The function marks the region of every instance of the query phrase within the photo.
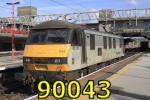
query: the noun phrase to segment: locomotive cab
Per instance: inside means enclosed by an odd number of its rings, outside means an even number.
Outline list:
[[[81,44],[79,39],[80,39],[79,35],[78,35],[74,32],[77,30],[73,29],[46,29],[42,30],[33,30],[31,34],[30,34],[25,47],[24,56],[24,64],[59,64],[59,66],[63,64],[67,64],[67,59],[69,52],[70,47],[73,46],[79,46]],[[40,70],[40,67],[35,65],[35,67],[30,67],[27,69],[35,70],[36,68]],[[66,68],[62,70],[64,70],[66,71],[70,69],[66,67]],[[56,69],[51,69],[51,71],[55,70]],[[50,68],[52,68],[51,66]]]

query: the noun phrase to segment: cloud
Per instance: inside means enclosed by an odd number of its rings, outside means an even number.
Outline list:
[[[139,2],[137,1],[139,0],[128,0],[128,2],[130,5],[137,6]]]
[[[14,0],[14,2],[23,2],[23,0]]]
[[[61,14],[70,13],[78,12],[82,11],[80,12],[88,11],[88,9],[85,9],[80,6],[76,5],[74,6],[69,7],[59,6],[51,6],[39,7],[38,9],[38,13],[41,14],[53,13],[56,14],[57,13]],[[89,9],[90,11],[95,9]]]
[[[41,14],[49,14],[47,13],[51,14],[49,13],[55,13],[53,14],[58,13],[64,13],[71,12],[71,10],[66,8],[62,6],[49,6],[47,7],[39,7],[38,9],[38,13]]]
[[[23,0],[14,0],[14,2],[20,2],[21,5],[25,3],[25,1]]]
[[[42,11],[47,10],[55,10],[64,9],[64,7],[62,6],[50,6],[46,7],[39,7],[38,10],[44,10]]]

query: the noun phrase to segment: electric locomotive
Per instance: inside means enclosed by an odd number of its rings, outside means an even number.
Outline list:
[[[119,57],[124,56],[124,53],[123,38],[120,36],[108,33],[99,32],[94,30],[88,29],[82,26],[62,21],[46,21],[33,27],[30,34],[29,34],[27,42],[25,47],[23,61],[25,71],[26,71],[36,80],[46,80],[51,81],[56,79],[69,80],[78,78],[78,76],[82,76],[88,74],[91,70],[95,69],[98,70],[92,66],[101,63],[106,62]]]

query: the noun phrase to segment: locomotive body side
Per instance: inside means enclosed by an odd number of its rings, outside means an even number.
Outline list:
[[[85,50],[82,51],[82,49],[84,49],[82,46],[71,46],[70,53],[68,57],[68,64],[71,68],[71,70],[77,70],[85,68],[89,66],[91,66],[99,63],[106,62],[119,57],[124,56],[123,38],[122,37],[111,34],[102,33],[90,30],[84,30],[85,35],[84,39],[85,43],[84,42],[85,46]],[[82,60],[85,58],[85,61]]]

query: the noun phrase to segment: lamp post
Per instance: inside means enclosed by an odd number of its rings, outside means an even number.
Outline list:
[[[11,24],[12,24],[11,28],[12,42],[12,63],[14,60],[14,50],[15,52],[14,48],[15,50],[14,39],[14,11],[15,5],[20,4],[20,2],[14,2],[14,0],[12,0],[12,3],[5,3],[8,5],[12,5],[12,19]]]
[[[135,10],[136,14],[135,17],[136,15],[136,28],[138,24],[138,20],[137,11],[138,10],[136,6]]]

